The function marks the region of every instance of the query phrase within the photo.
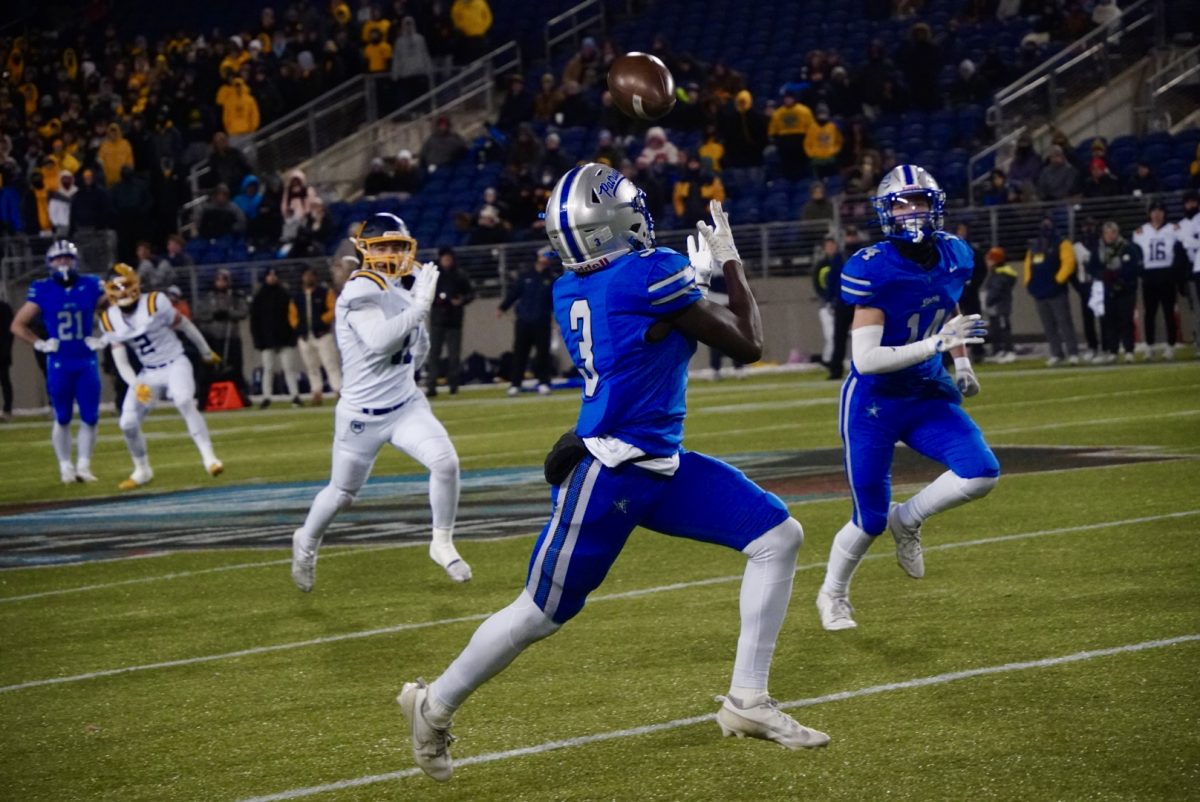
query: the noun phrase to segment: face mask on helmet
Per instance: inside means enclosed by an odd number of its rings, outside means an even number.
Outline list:
[[[881,182],[876,196],[871,198],[871,202],[879,218],[883,233],[889,237],[915,243],[924,242],[942,228],[944,220],[945,194],[930,175],[921,168],[909,165],[901,165],[890,172]]]
[[[400,218],[390,214],[378,214],[364,222],[353,241],[361,259],[364,268],[393,277],[405,276],[412,273],[416,263],[417,241],[409,235],[407,227]]]
[[[548,199],[544,216],[547,235],[566,269],[581,272],[598,269],[627,253],[653,247],[655,242],[654,223],[647,207],[645,194],[618,171],[606,165],[591,163],[573,169],[561,178]]]
[[[70,284],[77,275],[78,261],[78,254],[76,246],[71,242],[64,240],[58,240],[47,250],[46,261],[52,278],[63,284]]]
[[[140,295],[140,283],[136,271],[127,264],[119,263],[114,265],[112,274],[104,286],[106,297],[110,303],[124,309],[128,309],[136,304]]]

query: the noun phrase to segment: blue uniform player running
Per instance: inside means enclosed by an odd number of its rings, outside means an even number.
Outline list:
[[[966,243],[942,231],[945,195],[931,176],[921,167],[901,164],[884,177],[872,201],[888,239],[854,253],[842,271],[842,301],[855,305],[852,327],[852,370],[840,393],[839,430],[844,446],[844,466],[852,497],[852,518],[834,537],[825,579],[816,601],[824,629],[838,630],[856,627],[847,593],[852,574],[873,540],[886,530],[894,537],[899,565],[914,579],[925,575],[919,528],[929,516],[986,495],[996,483],[1000,467],[979,429],[961,407],[961,397],[978,394],[979,387],[964,346],[981,343],[986,330],[978,315],[961,316],[956,305],[973,271],[974,255]],[[949,469],[904,504],[891,503],[891,462],[898,441]],[[954,380],[943,367],[943,354],[948,351],[956,358]]]
[[[56,418],[52,428],[52,443],[59,463],[61,482],[66,483],[97,481],[90,465],[96,435],[101,389],[97,352],[104,344],[92,336],[97,302],[105,294],[100,277],[79,274],[77,247],[69,241],[59,240],[51,245],[46,256],[50,277],[33,282],[29,289],[26,302],[16,314],[12,327],[13,333],[46,355],[47,392]],[[77,441],[77,460],[72,464],[70,425],[75,404],[79,406],[80,424]],[[49,336],[44,339],[38,337],[29,325],[39,313]]]
[[[593,163],[571,169],[557,184],[546,207],[547,232],[567,271],[554,285],[555,317],[584,384],[577,428],[561,438],[547,459],[547,480],[552,484],[552,514],[533,548],[524,589],[517,600],[482,623],[465,649],[436,681],[407,683],[397,699],[410,722],[417,764],[435,780],[449,780],[453,767],[448,751],[451,716],[472,692],[503,669],[531,644],[552,634],[583,609],[587,596],[600,585],[635,527],[737,549],[748,557],[741,593],[741,625],[731,687],[716,717],[723,734],[770,739],[790,748],[824,746],[829,736],[802,726],[781,710],[766,692],[771,659],[791,594],[792,578],[804,532],[780,500],[722,461],[682,449],[687,366],[700,340],[745,363],[761,358],[761,320],[720,203],[711,205],[715,228],[701,223],[698,237],[689,240],[689,257],[654,245],[653,225],[640,190],[613,168]],[[704,298],[714,265],[725,274],[730,300],[728,309]]]

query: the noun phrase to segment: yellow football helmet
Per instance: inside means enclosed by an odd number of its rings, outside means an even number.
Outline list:
[[[416,265],[417,242],[411,235],[403,220],[392,213],[377,213],[362,223],[357,233],[352,239],[361,258],[363,267],[393,277],[403,276],[412,273]]]
[[[128,308],[136,304],[140,296],[140,282],[136,270],[127,264],[123,263],[118,263],[113,266],[111,275],[104,283],[105,294],[110,304],[123,308]]]

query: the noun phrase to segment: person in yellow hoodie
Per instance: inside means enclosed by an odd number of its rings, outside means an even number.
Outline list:
[[[493,24],[493,15],[487,0],[454,0],[450,13],[452,22],[460,37],[457,49],[458,63],[469,63],[487,53],[487,34]]]
[[[241,136],[255,132],[260,127],[260,111],[257,102],[251,93],[245,81],[239,77],[232,80],[233,94],[223,106],[223,123],[226,131],[232,139]]]
[[[673,206],[679,222],[687,227],[691,227],[697,222],[706,218],[710,201],[724,202],[726,195],[725,188],[720,178],[704,169],[699,154],[693,153],[688,157],[685,168],[675,185],[673,195]]]
[[[768,135],[773,141],[778,149],[783,177],[792,180],[797,180],[808,177],[808,161],[804,146],[807,132],[815,123],[811,110],[806,105],[799,103],[790,91],[783,95],[783,102],[772,115],[768,128]]]
[[[113,122],[107,126],[105,138],[101,143],[97,152],[97,158],[102,168],[107,186],[112,187],[120,180],[122,167],[135,167],[132,148],[129,142],[123,135],[119,124]]]
[[[808,128],[804,142],[805,153],[810,161],[814,175],[818,178],[826,178],[837,173],[839,159],[843,144],[843,136],[837,125],[831,118],[828,106],[823,103],[817,105],[815,120]]]
[[[1041,222],[1038,238],[1032,241],[1025,255],[1023,283],[1036,303],[1038,313],[1048,340],[1050,355],[1046,363],[1049,368],[1059,364],[1065,359],[1071,366],[1079,363],[1077,342],[1068,300],[1067,286],[1076,269],[1075,251],[1072,242],[1058,234],[1053,218],[1047,215]]]

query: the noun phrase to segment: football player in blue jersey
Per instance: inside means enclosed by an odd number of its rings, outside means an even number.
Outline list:
[[[688,364],[700,340],[747,364],[762,357],[761,320],[723,210],[717,201],[711,207],[714,226],[700,223],[698,235],[689,239],[689,257],[655,245],[653,225],[642,192],[615,169],[594,162],[569,170],[553,189],[545,211],[547,233],[567,271],[554,284],[555,315],[572,358],[584,382],[580,414],[574,431],[563,435],[547,457],[546,473],[551,489],[552,514],[534,546],[523,591],[514,602],[482,623],[464,650],[435,682],[408,682],[397,699],[410,723],[416,763],[435,780],[448,781],[454,769],[449,752],[451,716],[475,689],[502,670],[533,643],[552,634],[582,610],[587,596],[600,585],[635,527],[737,549],[748,557],[740,597],[741,628],[729,693],[722,697],[717,722],[724,734],[772,740],[790,748],[823,746],[829,736],[796,723],[767,693],[767,679],[776,641],[786,611],[803,530],[778,497],[761,489],[738,470],[718,460],[681,448]],[[723,272],[730,301],[726,309],[704,297],[714,268]]]
[[[59,463],[61,482],[66,483],[97,481],[90,465],[96,435],[101,389],[98,361],[95,351],[103,349],[103,341],[92,336],[97,302],[105,294],[100,277],[80,274],[77,247],[69,241],[59,240],[51,245],[46,255],[50,276],[31,283],[25,304],[18,310],[11,327],[13,334],[47,355],[47,388],[55,418],[52,430],[52,443]],[[76,402],[79,408],[80,424],[77,440],[77,460],[72,464],[70,424]],[[30,325],[39,313],[50,336],[44,339],[38,337]]]
[[[962,410],[961,397],[978,394],[980,387],[967,356],[966,346],[983,342],[986,329],[979,315],[960,315],[957,303],[974,270],[974,254],[965,242],[942,231],[945,195],[931,175],[918,166],[900,165],[883,178],[872,201],[887,239],[857,251],[843,267],[841,291],[844,302],[855,306],[852,326],[852,370],[840,393],[839,429],[844,445],[844,466],[852,497],[852,518],[834,537],[825,579],[816,601],[823,627],[829,631],[856,627],[848,597],[849,579],[874,539],[886,530],[892,533],[900,566],[913,579],[925,575],[919,528],[929,516],[986,495],[996,484],[1000,466],[974,421]],[[903,504],[891,503],[891,462],[898,441],[949,469]],[[942,364],[946,351],[954,357],[955,375],[952,380]]]

